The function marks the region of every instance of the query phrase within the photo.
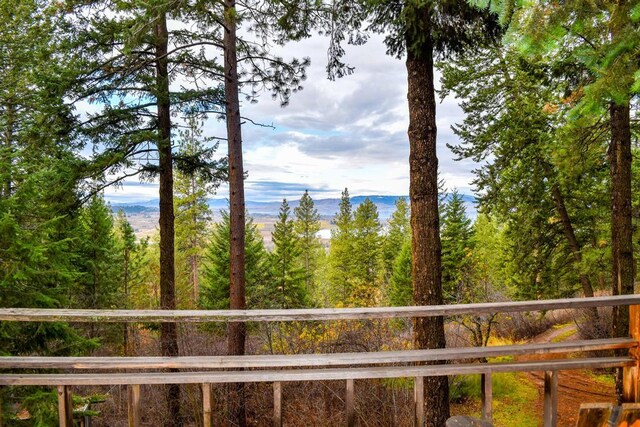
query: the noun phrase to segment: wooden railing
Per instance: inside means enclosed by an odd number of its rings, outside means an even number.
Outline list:
[[[346,380],[346,419],[349,426],[355,425],[354,396],[355,380],[407,377],[414,378],[414,419],[417,426],[424,425],[423,377],[476,374],[482,375],[482,417],[491,421],[492,394],[491,374],[503,372],[545,371],[544,426],[555,426],[557,421],[557,391],[558,371],[576,369],[623,368],[625,399],[631,402],[640,402],[638,382],[639,363],[638,344],[640,337],[640,295],[623,296],[421,307],[218,311],[192,310],[177,311],[159,310],[90,310],[0,309],[0,321],[75,322],[249,322],[381,319],[492,313],[571,309],[611,306],[630,306],[630,337],[556,343],[359,353],[276,355],[161,357],[0,357],[0,369],[63,369],[71,372],[58,374],[0,374],[0,385],[36,385],[57,387],[60,426],[72,426],[70,386],[95,385],[129,385],[129,426],[140,426],[140,384],[202,384],[204,425],[212,426],[213,401],[211,385],[215,383],[273,382],[274,426],[282,425],[282,382],[301,381]],[[511,356],[588,352],[597,350],[628,350],[628,354],[615,357],[589,357],[507,362],[453,363],[448,362]],[[154,369],[190,369],[186,372],[147,372]],[[105,370],[105,373],[82,373],[81,370]]]

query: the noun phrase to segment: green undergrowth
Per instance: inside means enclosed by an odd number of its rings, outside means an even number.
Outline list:
[[[533,404],[538,399],[538,392],[536,387],[523,373],[501,373],[492,375],[493,401],[493,422],[496,427],[534,427],[539,425],[539,417]],[[481,413],[481,400],[480,375],[458,376],[452,383],[452,401],[456,402],[451,412],[479,417]],[[503,363],[508,358],[500,358]]]
[[[566,322],[564,323],[558,323],[551,326],[552,329],[560,329],[573,325],[573,322]]]
[[[595,372],[588,370],[584,370],[585,374],[595,381],[608,386],[615,387],[615,378],[613,373],[601,372]]]

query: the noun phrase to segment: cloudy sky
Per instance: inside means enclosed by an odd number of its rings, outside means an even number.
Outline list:
[[[384,46],[380,38],[371,39],[365,46],[347,48],[346,60],[355,68],[355,74],[330,82],[325,73],[327,40],[321,36],[286,46],[281,53],[283,57],[311,57],[311,65],[302,91],[293,95],[288,106],[283,108],[266,93],[261,96],[257,104],[244,103],[241,108],[242,115],[254,121],[275,126],[271,129],[246,123],[243,127],[244,161],[248,177],[246,181],[246,199],[253,201],[275,201],[283,198],[298,199],[306,188],[315,199],[338,197],[346,186],[351,195],[407,195],[409,182],[407,125],[406,74],[404,62],[386,55]],[[463,117],[455,99],[445,99],[437,107],[438,149],[441,176],[449,189],[455,187],[464,193],[471,194],[471,171],[475,165],[468,161],[456,162],[445,144],[457,141],[449,127]],[[111,202],[124,203],[157,199],[157,184],[141,184],[134,179],[118,189],[108,189],[106,195]],[[205,126],[206,136],[224,136],[224,123],[211,119]],[[229,192],[224,184],[213,198],[225,198]],[[219,149],[220,156],[226,154],[227,146],[221,142]]]

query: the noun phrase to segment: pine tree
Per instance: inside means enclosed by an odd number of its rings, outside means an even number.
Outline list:
[[[443,94],[452,89],[458,97],[466,99],[462,106],[466,114],[465,120],[453,129],[463,142],[451,148],[459,157],[478,159],[491,155],[491,159],[475,171],[479,205],[507,224],[516,270],[510,280],[524,298],[551,297],[573,295],[579,282],[584,296],[592,296],[595,283],[591,280],[603,269],[595,262],[583,262],[584,255],[604,252],[593,244],[604,238],[593,225],[602,221],[605,210],[602,203],[606,197],[607,177],[602,167],[603,123],[599,117],[582,117],[580,127],[566,119],[566,90],[573,90],[570,83],[575,77],[563,73],[582,74],[585,69],[573,61],[558,67],[559,77],[549,76],[549,66],[526,57],[513,48],[495,47],[491,49],[465,54],[443,65]],[[486,106],[501,103],[502,108],[487,111]]]
[[[359,304],[370,304],[376,300],[375,294],[379,289],[380,284],[378,280],[383,267],[382,262],[382,246],[381,225],[379,220],[377,207],[368,197],[356,209],[353,224],[353,252],[351,255],[353,262],[353,279],[359,288],[360,296],[352,295],[351,298]]]
[[[80,239],[78,235],[78,167],[82,162],[75,156],[72,130],[75,120],[65,102],[69,87],[65,78],[69,71],[66,67],[67,52],[60,48],[58,37],[64,26],[59,23],[51,5],[33,1],[16,2],[0,0],[0,46],[0,134],[0,307],[70,308],[75,281],[79,278],[76,247]],[[96,341],[84,339],[75,328],[60,322],[30,323],[0,322],[0,353],[4,355],[79,355],[97,346]],[[6,388],[0,392],[3,408],[17,408],[15,390]],[[31,412],[35,424],[48,425],[51,421],[39,419],[38,414]],[[6,421],[13,414],[8,411],[4,415]]]
[[[144,295],[146,299],[152,298],[151,293],[144,285],[145,270],[149,268],[149,263],[147,259],[148,239],[144,239],[138,242],[135,235],[134,230],[123,211],[119,210],[115,220],[115,235],[117,246],[119,270],[120,272],[120,288],[121,299],[117,307],[122,309],[141,308],[150,308],[148,304],[139,304],[140,295]],[[131,341],[132,326],[127,323],[123,323],[123,353],[125,356],[133,354],[133,347]]]
[[[388,278],[391,276],[395,260],[402,249],[406,240],[411,238],[409,205],[404,197],[400,197],[395,202],[396,209],[392,214],[388,222],[388,228],[383,240],[383,255],[385,274]]]
[[[230,257],[229,238],[230,232],[230,220],[228,212],[221,211],[221,221],[213,225],[210,241],[205,254],[206,263],[203,276],[203,285],[201,290],[200,305],[208,309],[230,309],[230,303],[229,299]],[[245,235],[247,302],[248,308],[266,308],[264,303],[266,290],[271,281],[270,267],[268,255],[265,249],[262,237],[251,217],[246,214]]]
[[[82,209],[80,213],[79,249],[77,263],[81,274],[78,279],[74,296],[74,305],[79,308],[96,309],[109,309],[118,308],[122,297],[120,287],[118,254],[111,211],[101,195],[94,195]],[[90,323],[88,331],[91,338],[110,329],[102,327],[96,323]]]
[[[412,269],[410,240],[406,239],[403,244],[399,253],[394,261],[390,282],[389,301],[392,306],[407,306],[412,305],[412,288],[411,273]]]
[[[443,210],[441,226],[442,246],[442,263],[443,289],[446,301],[451,302],[458,301],[458,296],[462,291],[463,281],[470,265],[470,253],[472,245],[472,232],[471,221],[467,216],[463,198],[455,189],[450,195],[449,199],[446,203]]]
[[[512,24],[520,33],[520,44],[537,55],[541,54],[555,58],[563,54],[562,62],[569,58],[583,64],[587,71],[574,90],[573,110],[576,116],[595,113],[608,114],[610,130],[610,139],[608,147],[611,187],[611,228],[612,280],[611,289],[613,294],[634,294],[635,270],[633,253],[632,204],[632,154],[631,105],[633,97],[640,93],[640,75],[637,59],[637,47],[640,43],[640,30],[638,24],[638,14],[640,3],[636,0],[596,3],[569,1],[559,7],[550,1],[530,4],[518,11]],[[613,330],[616,336],[628,336],[628,309],[623,306],[614,310]],[[622,398],[622,370],[618,368],[616,376],[616,391],[619,403]]]
[[[312,294],[314,290],[315,274],[318,264],[318,252],[322,250],[321,245],[316,235],[320,228],[320,216],[314,206],[313,200],[306,190],[299,203],[298,207],[294,208],[295,220],[294,227],[300,243],[302,264],[305,270],[305,284],[307,294]]]
[[[302,249],[299,238],[295,231],[294,221],[290,217],[290,210],[287,200],[283,199],[278,216],[278,220],[275,224],[272,238],[274,245],[274,249],[271,255],[271,263],[273,270],[273,283],[269,293],[271,303],[280,308],[298,308],[308,306],[309,297],[305,284],[305,270],[299,266],[298,259],[302,253]]]
[[[429,1],[410,0],[402,2],[392,0],[352,2],[346,0],[333,3],[332,16],[329,33],[331,37],[329,68],[332,76],[348,74],[351,70],[340,60],[345,51],[339,44],[345,40],[362,44],[368,36],[362,31],[370,31],[384,35],[388,54],[398,57],[405,54],[408,81],[410,190],[413,266],[414,302],[419,305],[443,304],[442,293],[438,201],[438,161],[436,153],[436,107],[434,77],[434,57],[451,55],[486,42],[493,42],[501,33],[497,15],[463,1],[451,0]],[[447,378],[425,378],[425,385],[427,426],[444,426],[449,413]],[[442,317],[414,319],[414,343],[417,348],[445,348],[444,323]]]
[[[330,243],[329,262],[330,269],[329,274],[329,281],[331,282],[332,298],[334,304],[345,304],[351,293],[351,280],[353,272],[353,259],[352,261],[354,229],[353,231],[353,218],[352,207],[348,191],[346,187],[342,194],[339,211],[334,218],[335,229],[332,231]]]
[[[176,264],[177,268],[176,287],[179,307],[196,307],[199,297],[199,285],[202,266],[201,262],[207,242],[206,238],[207,230],[211,217],[211,212],[206,199],[217,187],[218,182],[211,182],[197,170],[181,171],[178,167],[176,171],[174,189],[174,204],[176,227]],[[201,123],[193,117],[187,119],[187,129],[180,131],[180,151],[177,159],[196,156],[203,151]]]

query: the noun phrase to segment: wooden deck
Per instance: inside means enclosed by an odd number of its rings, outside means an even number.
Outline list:
[[[424,425],[423,377],[430,376],[481,374],[483,418],[491,421],[492,405],[491,374],[502,372],[544,371],[545,375],[544,426],[555,426],[557,422],[557,372],[562,370],[608,368],[623,368],[625,381],[625,398],[631,402],[638,402],[638,387],[640,324],[640,295],[446,306],[379,308],[229,311],[87,310],[0,309],[0,321],[145,322],[219,322],[239,321],[256,322],[322,320],[348,320],[417,317],[559,309],[580,309],[601,306],[630,305],[631,337],[542,344],[536,344],[358,353],[276,355],[159,357],[0,357],[0,369],[14,371],[0,376],[0,385],[54,386],[58,389],[60,426],[70,426],[70,387],[86,385],[129,385],[129,426],[138,426],[141,400],[140,384],[202,384],[204,425],[212,426],[211,383],[273,382],[274,426],[282,425],[282,382],[342,380],[346,381],[345,407],[348,426],[355,424],[354,405],[355,380],[405,377],[414,378],[414,419],[417,426]],[[521,362],[468,362],[503,356],[516,356],[553,353],[558,358]],[[617,357],[566,357],[570,354],[590,352],[601,350],[617,350],[627,354]],[[68,371],[64,373],[31,373],[38,369]],[[160,372],[167,369],[180,369],[180,372]],[[29,369],[29,373],[15,372]]]

